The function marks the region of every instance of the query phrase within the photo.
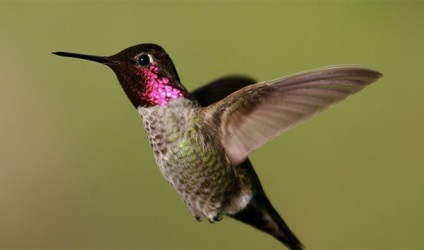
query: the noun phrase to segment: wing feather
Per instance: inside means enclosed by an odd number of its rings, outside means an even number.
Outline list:
[[[223,99],[205,108],[204,112],[205,116],[214,127],[218,124],[221,135],[221,142],[233,165],[238,164],[247,158],[248,154],[275,137],[283,133],[292,127],[310,118],[351,95],[356,93],[382,76],[379,72],[367,68],[354,66],[336,66],[309,71],[286,77],[247,86],[235,92]]]

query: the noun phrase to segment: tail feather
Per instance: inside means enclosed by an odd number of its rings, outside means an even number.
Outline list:
[[[285,245],[290,249],[302,249],[303,246],[274,208],[268,199],[263,189],[259,179],[249,159],[247,159],[239,165],[234,167],[235,170],[241,178],[242,184],[245,187],[250,187],[253,194],[253,196],[248,205],[242,210],[235,214],[230,214],[229,216],[235,219],[250,225],[258,229],[271,235]]]
[[[290,249],[303,249],[303,246],[281,217],[280,217],[278,213],[272,206],[267,197],[263,193],[263,197],[254,197],[248,205],[243,210],[232,216],[235,219],[250,225],[258,229],[271,235],[284,244]],[[260,200],[256,199],[260,198]]]

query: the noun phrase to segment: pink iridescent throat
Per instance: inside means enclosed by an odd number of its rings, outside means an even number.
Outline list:
[[[168,104],[171,99],[177,99],[186,95],[184,91],[178,88],[172,84],[168,78],[164,77],[159,77],[159,68],[155,64],[151,64],[148,68],[140,68],[138,74],[145,79],[145,88],[141,94],[141,98],[145,100],[147,106],[152,106],[159,105],[164,106]]]

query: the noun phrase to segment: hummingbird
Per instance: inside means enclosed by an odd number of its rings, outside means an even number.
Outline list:
[[[304,247],[270,202],[248,157],[250,153],[284,132],[358,92],[381,77],[379,72],[365,67],[357,66],[330,66],[258,83],[250,78],[239,76],[231,76],[220,78],[190,93],[183,85],[174,64],[170,57],[161,46],[150,43],[144,43],[127,48],[112,56],[98,56],[66,52],[51,52],[59,56],[77,58],[96,62],[107,66],[114,71],[123,90],[142,119],[147,137],[153,150],[155,161],[165,179],[179,195],[197,220],[205,218],[212,223],[220,220],[225,216],[233,218],[271,235],[290,249],[300,249]]]

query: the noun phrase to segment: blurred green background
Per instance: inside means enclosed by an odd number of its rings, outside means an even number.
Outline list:
[[[145,42],[161,44],[173,58],[183,82],[190,90],[218,77],[233,73],[246,74],[262,81],[317,67],[338,64],[361,64],[380,70],[385,76],[375,84],[333,109],[276,139],[250,156],[271,201],[303,243],[310,248],[403,248],[424,248],[424,121],[423,114],[424,2],[308,2],[109,2],[103,1],[81,2],[2,2],[0,10],[0,248],[246,248],[257,249],[282,247],[275,239],[229,218],[215,224],[196,222],[180,199],[163,179],[155,164],[138,115],[121,89],[112,71],[102,65],[54,56],[49,52],[59,50],[104,55],[111,55],[129,46]]]

